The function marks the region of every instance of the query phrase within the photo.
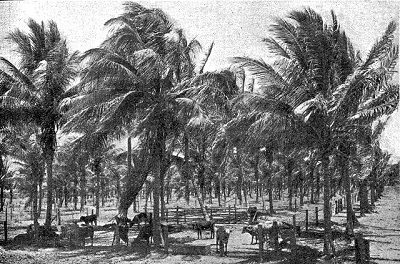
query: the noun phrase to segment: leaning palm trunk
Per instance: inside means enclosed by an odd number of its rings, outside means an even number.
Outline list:
[[[208,214],[203,201],[200,196],[198,188],[193,179],[193,177],[191,180],[194,191],[195,196],[199,203],[201,211],[205,220],[208,221],[210,220],[210,218]]]

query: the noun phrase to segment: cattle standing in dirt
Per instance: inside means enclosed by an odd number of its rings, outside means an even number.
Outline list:
[[[61,227],[61,237],[70,239],[69,240],[71,246],[72,245],[85,246],[85,238],[89,237],[91,240],[91,244],[93,247],[94,230],[93,226],[87,225],[88,226],[83,226],[81,227],[76,224],[69,224]]]
[[[249,216],[249,225],[254,224],[257,220],[257,207],[249,207],[247,211],[247,212]]]
[[[242,230],[242,234],[244,233],[248,233],[252,236],[251,239],[251,244],[253,244],[254,237],[255,239],[255,243],[258,243],[258,226],[256,225],[252,225],[254,226],[244,226]]]
[[[46,228],[48,227],[42,226],[38,226],[38,232],[39,238],[43,241],[52,241],[54,244],[54,246],[59,239],[59,235],[54,231],[57,231],[57,228],[53,226]],[[27,227],[27,237],[31,240],[33,239],[35,235],[34,224],[32,224]]]
[[[215,221],[213,220],[208,221],[202,220],[200,221],[198,221],[193,224],[193,228],[197,231],[198,239],[202,238],[202,230],[206,230],[204,231],[210,230],[211,234],[211,239],[214,238],[215,234],[214,225],[215,227]]]
[[[153,236],[152,224],[150,223],[151,224],[147,224],[140,227],[139,233],[135,241],[142,241],[144,240],[148,243],[146,244],[150,244],[151,239]]]
[[[229,238],[231,231],[223,226],[218,226],[216,232],[216,237],[217,253],[219,248],[220,252],[221,250],[221,255],[223,255],[227,256],[227,246]]]
[[[132,226],[132,222],[129,218],[125,217],[121,217],[115,216],[116,224],[112,224],[112,226],[114,229],[114,234],[112,244],[113,247],[114,243],[114,242],[116,238],[116,234],[117,230],[119,234],[119,238],[126,243],[127,247],[129,244],[129,235],[128,237],[129,231],[129,226]],[[118,226],[118,230],[116,229]]]
[[[93,215],[85,216],[81,216],[80,218],[80,222],[85,222],[85,225],[89,225],[89,222],[92,226],[93,224],[94,223],[97,227],[97,217],[94,213]]]
[[[120,239],[125,242],[128,247],[129,241],[128,235],[129,231],[129,226],[127,225],[115,225],[114,223],[114,230],[116,226],[118,226],[118,230]],[[114,232],[113,240],[112,243],[112,247],[114,244],[114,242],[116,238],[116,232]]]
[[[131,227],[135,224],[137,224],[139,229],[140,225],[140,223],[145,222],[149,222],[151,217],[151,214],[143,213],[144,212],[140,213],[134,216],[135,217],[131,220],[130,227]]]

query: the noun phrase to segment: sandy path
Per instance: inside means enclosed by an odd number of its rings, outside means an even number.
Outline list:
[[[361,225],[359,230],[366,234],[366,238],[370,240],[371,260],[375,263],[400,263],[400,186],[391,187],[393,186],[385,188],[384,194],[378,202],[376,202],[376,213],[367,214],[365,217],[359,218]]]

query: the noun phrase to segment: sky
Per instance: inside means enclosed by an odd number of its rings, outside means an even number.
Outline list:
[[[268,53],[261,39],[270,36],[269,27],[277,16],[283,18],[292,10],[310,7],[323,16],[326,22],[331,20],[330,11],[334,10],[343,29],[354,45],[356,50],[360,50],[364,58],[375,41],[382,35],[390,20],[399,21],[399,11],[400,3],[394,0],[380,1],[373,0],[363,1],[336,0],[332,1],[266,1],[208,1],[204,0],[188,1],[159,1],[135,1],[148,8],[158,7],[164,11],[175,21],[176,25],[184,30],[188,39],[197,38],[205,49],[214,41],[214,48],[206,68],[210,71],[220,69],[229,66],[230,58],[236,56],[247,56],[269,60]],[[74,50],[84,51],[98,46],[107,35],[107,28],[103,25],[108,19],[118,16],[122,11],[122,1],[53,1],[12,1],[0,2],[0,55],[16,63],[17,58],[12,50],[13,46],[5,38],[9,32],[16,28],[25,29],[28,18],[32,18],[38,21],[55,20],[61,32],[67,39],[69,47]],[[381,146],[400,159],[400,111],[396,111],[390,119],[381,139]],[[399,33],[397,29],[397,43]]]

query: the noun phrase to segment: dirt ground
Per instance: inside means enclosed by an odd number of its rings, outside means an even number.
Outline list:
[[[172,245],[177,243],[191,245],[211,245],[211,255],[180,255],[160,253],[151,248],[150,254],[146,254],[134,246],[122,246],[118,249],[111,246],[113,234],[111,231],[96,231],[93,247],[89,245],[82,249],[76,249],[68,247],[56,247],[40,248],[27,245],[6,245],[0,248],[0,263],[9,264],[47,264],[51,263],[64,264],[91,263],[95,264],[106,263],[192,263],[196,264],[207,263],[258,263],[258,244],[250,244],[251,238],[250,234],[240,232],[245,224],[227,224],[232,231],[229,241],[227,257],[221,257],[216,253],[215,240],[210,238],[210,232],[203,235],[203,239],[197,240],[197,235],[194,230],[188,229],[178,233],[170,234],[170,240]],[[361,226],[358,230],[363,232],[370,241],[372,263],[400,263],[400,203],[398,199],[400,195],[400,187],[389,187],[385,189],[384,196],[376,204],[375,212],[359,219]],[[297,240],[298,254],[292,255],[289,250],[284,249],[278,254],[269,249],[264,252],[264,263],[354,263],[354,243],[340,238],[335,241],[337,256],[330,260],[322,258],[320,254],[323,243],[322,239],[300,236]],[[345,211],[333,217],[333,221],[340,223],[345,223]],[[130,230],[129,237],[131,241],[136,237],[137,232]],[[280,211],[277,217],[286,215],[288,211]],[[24,232],[23,228],[14,230],[14,234]]]

